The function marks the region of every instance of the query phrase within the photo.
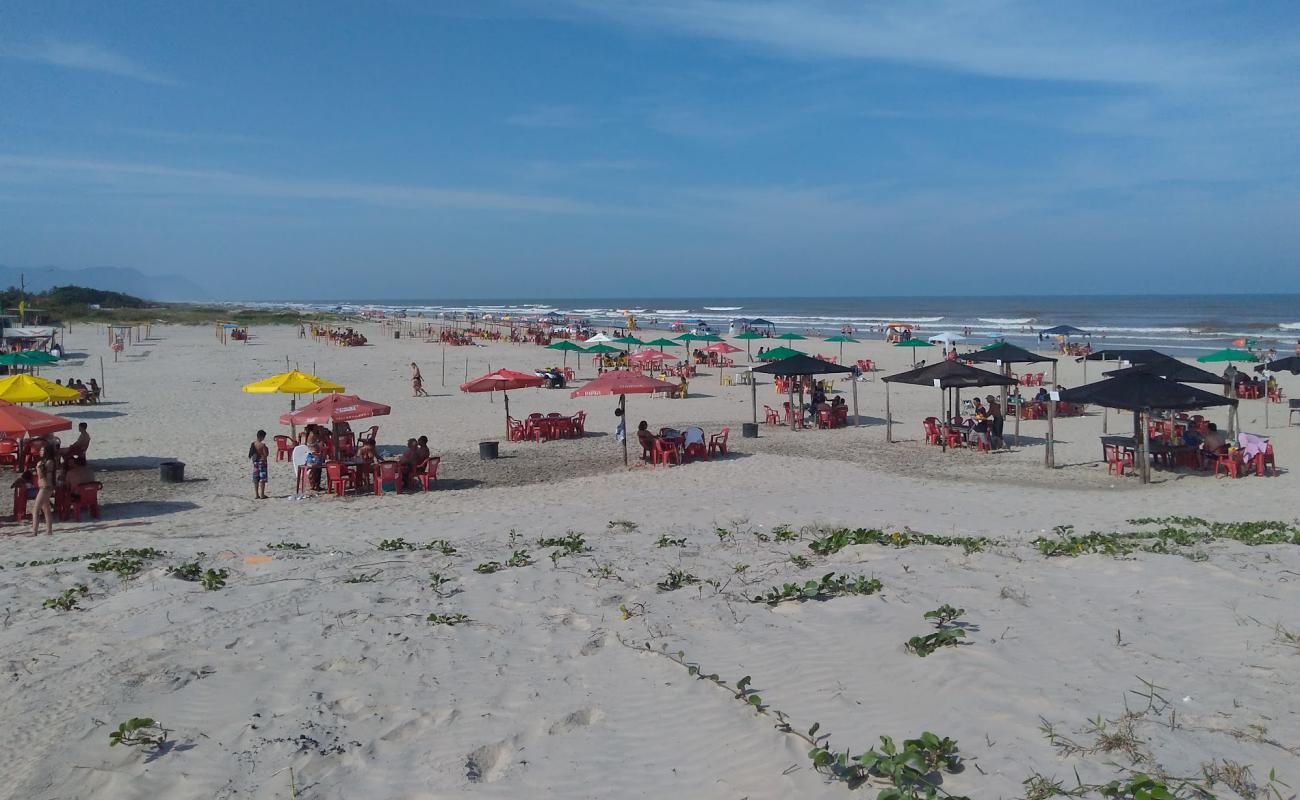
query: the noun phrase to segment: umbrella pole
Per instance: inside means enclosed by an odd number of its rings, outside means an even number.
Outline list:
[[[509,439],[510,429],[509,423],[510,419],[510,413],[508,396],[508,392],[503,392],[503,396],[507,427],[507,440]]]
[[[296,410],[296,401],[297,395],[295,394],[291,399],[290,415]],[[296,424],[291,421],[291,434],[296,444]]]
[[[890,397],[889,382],[886,382],[886,405],[885,409],[886,413],[887,441],[888,443],[892,443],[892,417],[890,407]]]
[[[1150,483],[1150,461],[1149,457],[1150,447],[1150,423],[1149,410],[1144,410],[1142,413],[1141,425],[1142,433],[1141,440],[1142,446],[1140,455],[1141,461],[1141,469],[1142,481],[1145,485]]]
[[[1004,422],[1006,418],[1008,390],[1005,384],[1001,386],[1000,398],[1001,396],[1001,418]],[[1009,377],[1010,369],[1010,363],[1003,364],[1003,373],[1004,377]]]
[[[1048,412],[1048,431],[1045,455],[1045,466],[1049,469],[1055,469],[1054,450],[1054,420],[1057,400],[1050,394],[1058,390],[1057,375],[1057,363],[1053,361],[1051,387],[1049,391]]]
[[[794,403],[794,397],[793,376],[787,379],[791,381],[787,384],[788,394],[788,412],[787,422],[791,431],[795,430],[796,419]]]
[[[753,423],[757,426],[756,393],[756,374],[751,371],[750,374],[751,396],[751,402]]]
[[[945,392],[942,386],[940,388],[940,415],[939,424],[945,427],[939,429],[942,431],[946,430],[946,423],[943,417],[945,410]],[[946,453],[946,444],[947,438],[946,435],[941,436],[941,450]]]
[[[851,385],[853,405],[854,423],[855,428],[859,425],[858,406],[858,400],[857,381],[855,377],[851,379]]]
[[[620,394],[619,408],[623,411],[622,418],[624,426],[624,434],[622,443],[623,459],[625,466],[628,466],[628,449],[627,440],[628,436],[627,431],[626,398],[625,394]]]
[[[1017,403],[1017,411],[1014,429],[1015,444],[1018,447],[1020,443],[1019,441],[1020,421],[1025,405],[1023,396],[1018,395],[1020,402]],[[1003,410],[1005,420],[1006,407]]]

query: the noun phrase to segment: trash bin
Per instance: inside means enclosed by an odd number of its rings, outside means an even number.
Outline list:
[[[758,438],[759,432],[759,427],[757,423],[742,423],[742,438]]]
[[[400,339],[401,335],[401,334],[400,330],[396,330],[395,329],[393,338],[396,339]]]
[[[184,462],[176,461],[165,461],[160,463],[160,479],[162,482],[175,483],[180,483],[184,482],[184,470],[185,466]]]
[[[484,441],[479,443],[479,452],[481,460],[497,459],[499,443],[498,441]]]

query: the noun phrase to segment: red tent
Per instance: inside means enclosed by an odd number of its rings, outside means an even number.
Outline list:
[[[634,372],[620,370],[607,372],[571,393],[571,398],[608,395],[618,395],[642,393],[671,392],[676,390],[676,385]]]
[[[533,374],[523,373],[505,369],[500,369],[459,385],[459,389],[464,392],[480,392],[503,391],[522,388],[533,388],[541,386],[544,382],[543,378]]]
[[[391,410],[389,406],[361,399],[356,395],[329,394],[295,411],[280,416],[280,423],[286,425],[328,424],[378,416],[388,415]]]
[[[72,422],[64,418],[16,405],[0,399],[0,433],[11,436],[40,436],[73,428]]]

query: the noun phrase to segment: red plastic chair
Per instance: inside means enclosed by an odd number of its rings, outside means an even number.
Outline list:
[[[958,427],[949,427],[945,429],[945,436],[946,446],[950,448],[956,448],[965,446],[964,428]]]
[[[284,435],[275,435],[274,439],[276,446],[276,461],[286,461],[291,459],[292,452],[295,446],[291,437]]]
[[[356,440],[354,434],[350,433],[343,433],[338,438],[337,445],[339,453],[345,458],[354,454],[356,450]]]
[[[378,462],[376,466],[376,471],[374,483],[374,490],[376,497],[383,493],[385,484],[392,484],[396,493],[401,494],[403,487],[403,483],[400,465],[394,462]]]
[[[710,436],[708,447],[709,454],[717,453],[725,456],[728,453],[727,446],[729,435],[729,427],[724,427],[721,432]]]
[[[1221,469],[1225,472],[1232,478],[1236,478],[1240,476],[1243,467],[1239,455],[1225,448],[1218,451],[1214,454],[1214,474],[1217,478]]]
[[[1123,477],[1125,465],[1131,470],[1135,470],[1133,451],[1123,450],[1117,445],[1107,444],[1103,446],[1104,457],[1108,466],[1108,473],[1113,472],[1119,477]]]
[[[328,490],[340,497],[344,496],[348,488],[355,485],[351,474],[341,462],[331,461],[325,464],[325,468]]]
[[[416,466],[416,471],[412,476],[412,482],[420,484],[424,491],[430,491],[430,484],[436,484],[437,480],[437,473],[440,463],[440,457],[431,457],[421,464]]]
[[[925,443],[928,445],[941,445],[941,435],[938,426],[938,420],[934,417],[927,417],[923,422],[925,437]]]
[[[680,455],[675,445],[657,438],[654,443],[651,455],[652,457],[652,464],[656,466],[661,463],[667,465],[670,461],[676,464],[681,465]]]
[[[377,437],[379,426],[377,425],[373,425],[360,435],[359,440],[373,440],[377,442]]]
[[[1256,470],[1256,475],[1261,477],[1265,475],[1267,470],[1271,468],[1273,476],[1277,477],[1277,471],[1272,443],[1271,442],[1266,444],[1264,452],[1255,455],[1252,460]]]
[[[765,414],[765,423],[770,426],[775,426],[780,424],[780,416],[776,410],[767,405],[764,406]]]
[[[709,457],[709,452],[705,444],[699,443],[692,443],[684,448],[684,457],[687,459],[695,458],[708,461]]]
[[[28,497],[27,486],[22,485],[13,489],[14,501],[14,512],[13,514],[15,523],[21,523],[25,518],[27,513]]]
[[[18,455],[18,441],[11,439],[0,440],[0,466],[13,466],[17,468],[19,462]]]
[[[77,497],[71,506],[71,512],[76,521],[80,521],[81,512],[85,510],[89,512],[92,519],[100,519],[100,507],[98,499],[98,493],[103,487],[102,482],[96,482],[82,484],[77,487]]]
[[[821,429],[832,429],[834,426],[834,421],[830,410],[823,408],[818,411],[816,423],[817,427]]]
[[[586,411],[579,411],[572,419],[572,433],[578,438],[585,436],[585,427]]]

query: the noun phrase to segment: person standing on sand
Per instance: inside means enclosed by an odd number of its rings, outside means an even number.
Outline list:
[[[412,372],[411,380],[413,392],[413,396],[418,397],[425,397],[429,396],[423,387],[423,382],[422,375],[416,363],[412,361],[410,365]]]
[[[255,499],[269,499],[266,493],[268,478],[269,449],[265,442],[266,434],[265,430],[258,430],[254,442],[250,444],[249,457],[252,463],[252,478],[255,491]]]
[[[38,463],[36,474],[38,491],[34,502],[35,506],[32,512],[32,536],[38,536],[41,516],[45,517],[47,525],[47,533],[53,535],[53,512],[51,500],[56,485],[58,462],[58,451],[54,444],[48,442],[43,449],[41,458]]]

